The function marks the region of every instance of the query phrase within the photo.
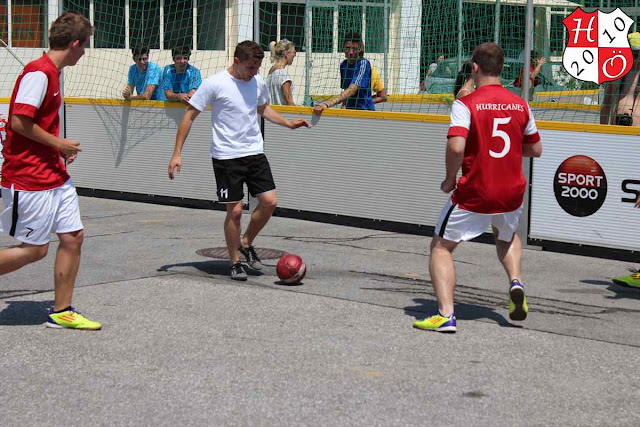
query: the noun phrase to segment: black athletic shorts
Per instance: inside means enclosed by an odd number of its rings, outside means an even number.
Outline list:
[[[264,154],[259,154],[239,158],[224,160],[212,159],[213,166],[217,185],[217,193],[219,202],[224,203],[233,203],[242,201],[244,199],[243,184],[246,183],[250,194],[254,197],[262,193],[276,189],[268,160]]]

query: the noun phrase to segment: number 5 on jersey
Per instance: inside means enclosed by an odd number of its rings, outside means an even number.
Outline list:
[[[492,137],[497,137],[501,138],[504,142],[504,146],[501,152],[496,152],[489,150],[491,157],[496,158],[501,158],[507,155],[510,149],[511,142],[508,134],[504,131],[498,129],[498,126],[509,123],[512,117],[506,117],[504,118],[494,118],[493,125]]]

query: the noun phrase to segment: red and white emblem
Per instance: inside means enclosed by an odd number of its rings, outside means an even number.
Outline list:
[[[633,63],[632,53],[627,36],[630,28],[634,21],[619,8],[609,13],[605,13],[598,10],[588,13],[579,8],[562,20],[568,31],[568,43],[563,55],[563,65],[566,71],[576,79],[593,82],[599,84],[608,81],[618,80],[631,70]]]

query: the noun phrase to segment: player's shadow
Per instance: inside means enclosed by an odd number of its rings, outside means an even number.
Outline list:
[[[455,303],[454,308],[457,320],[473,320],[486,319],[494,321],[500,326],[505,327],[521,328],[522,326],[511,323],[505,317],[498,313],[492,308],[478,305],[463,303]],[[413,299],[415,306],[409,306],[404,308],[406,314],[420,320],[424,319],[434,314],[438,308],[436,300],[429,300],[420,298]]]
[[[174,269],[187,267],[194,268],[208,275],[216,275],[229,277],[230,273],[230,265],[228,260],[208,260],[206,261],[189,262],[163,265],[156,270],[159,272],[167,272]],[[243,264],[248,276],[261,276],[264,274],[260,271],[257,271],[250,268]]]
[[[584,279],[579,282],[592,285],[607,286],[607,289],[616,295],[611,296],[607,296],[604,298],[611,299],[624,299],[622,298],[636,299],[640,300],[640,289],[635,288],[616,284],[610,281]]]
[[[43,324],[47,318],[47,310],[54,305],[54,301],[5,301],[7,307],[0,312],[0,325],[20,326],[29,325],[36,325]]]

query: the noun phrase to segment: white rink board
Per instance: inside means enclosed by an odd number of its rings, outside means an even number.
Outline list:
[[[382,118],[325,115],[314,128],[293,131],[267,123],[265,129],[265,150],[272,167],[279,197],[279,208],[433,227],[448,196],[440,192],[439,186],[443,176],[447,124]],[[560,131],[542,129],[543,157],[534,161],[528,237],[535,240],[581,244],[635,251],[639,250],[640,211],[621,199],[633,197],[622,192],[623,180],[640,180],[640,137],[597,133]],[[180,197],[215,201],[215,182],[209,157],[210,129],[210,112],[203,113],[194,124],[183,154],[183,170],[177,180],[168,181],[167,167],[174,145],[176,129],[184,110],[175,108],[102,105],[98,102],[87,105],[67,105],[67,137],[82,141],[84,151],[69,169],[78,187],[152,195]],[[553,181],[558,165],[575,154],[592,157],[604,170],[608,186],[605,202],[596,213],[585,217],[571,216],[560,207],[554,194]],[[632,184],[627,190],[640,191],[640,185]],[[307,115],[284,113],[290,117],[311,117]]]
[[[630,191],[640,191],[640,137],[629,135],[597,134],[582,132],[552,131],[542,130],[543,154],[541,158],[534,160],[532,184],[531,209],[529,237],[535,239],[598,246],[636,251],[640,250],[640,209],[635,209],[632,201],[623,202],[622,198],[630,200],[634,198]],[[587,156],[599,164],[603,171],[607,182],[606,197],[601,207],[591,215],[580,217],[569,214],[559,205],[554,188],[554,181],[557,170],[564,161],[573,156]],[[637,184],[627,182],[627,193],[623,192],[622,184],[626,180],[636,180]],[[577,208],[585,201],[579,196],[573,200]]]
[[[431,226],[435,226],[441,209],[448,197],[438,189],[445,172],[444,164],[447,124],[330,116],[323,116],[316,128],[293,130],[267,123],[265,127],[265,151],[272,168],[281,208]],[[152,195],[214,200],[216,186],[209,153],[211,137],[210,111],[203,112],[194,123],[184,148],[182,172],[176,180],[168,181],[167,168],[174,146],[177,127],[184,110],[175,108],[96,105],[66,105],[67,137],[81,141],[83,152],[69,169],[77,187]],[[285,115],[291,117],[302,117],[310,119],[310,115]]]

